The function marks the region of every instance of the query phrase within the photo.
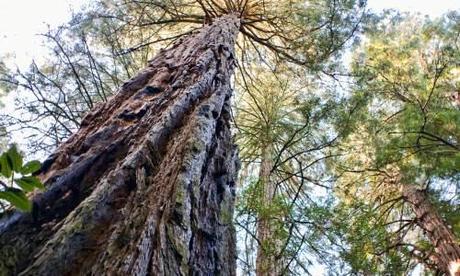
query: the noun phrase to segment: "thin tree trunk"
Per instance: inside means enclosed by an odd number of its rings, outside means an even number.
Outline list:
[[[230,79],[234,69],[234,43],[240,27],[238,15],[230,14],[222,17],[167,49],[160,52],[143,71],[122,86],[119,92],[106,103],[99,105],[82,121],[81,128],[45,162],[39,175],[46,185],[48,190],[34,198],[33,214],[12,213],[0,221],[0,275],[7,275],[235,275],[235,235],[232,223],[235,183],[238,162],[229,127],[231,87]]]
[[[261,155],[261,161],[259,175],[259,179],[262,191],[261,198],[262,196],[261,205],[262,203],[263,212],[258,214],[257,237],[259,244],[256,262],[256,274],[259,276],[278,275],[277,267],[278,260],[276,260],[275,248],[276,244],[276,239],[273,227],[273,217],[270,213],[266,211],[272,203],[275,196],[275,191],[276,187],[272,181],[270,181],[270,176],[273,165],[273,159],[269,147],[267,146],[263,148]]]
[[[457,276],[460,275],[460,245],[457,239],[445,221],[440,216],[428,200],[426,193],[420,190],[419,191],[415,185],[402,185],[402,192],[404,197],[411,205],[417,219],[417,223],[425,232],[435,249],[435,258],[440,270],[448,274]]]

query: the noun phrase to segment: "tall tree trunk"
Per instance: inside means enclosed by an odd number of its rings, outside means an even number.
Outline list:
[[[266,211],[269,210],[275,196],[276,188],[274,184],[270,179],[271,171],[273,167],[273,160],[269,146],[265,146],[262,151],[261,156],[261,161],[259,175],[259,179],[262,191],[261,198],[262,212],[258,214],[257,237],[259,244],[256,262],[256,274],[259,276],[278,275],[278,269],[275,250],[276,244],[276,239],[273,227],[273,214]]]
[[[235,275],[235,235],[232,221],[236,174],[238,163],[229,127],[231,87],[230,79],[234,69],[234,43],[240,27],[240,19],[233,13],[218,19],[158,54],[143,71],[122,86],[119,92],[108,102],[97,107],[83,120],[80,130],[58,149],[44,164],[39,175],[48,188],[44,193],[35,197],[33,214],[12,213],[0,221],[0,274],[5,275],[186,275]]]
[[[411,205],[417,219],[417,224],[422,228],[434,247],[436,256],[435,257],[440,270],[448,274],[457,276],[460,275],[460,245],[457,239],[445,221],[440,216],[431,204],[426,194],[422,191],[417,189],[416,185],[402,185],[402,193],[404,197]]]

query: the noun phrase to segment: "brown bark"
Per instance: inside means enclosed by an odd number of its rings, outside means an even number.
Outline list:
[[[261,154],[261,161],[259,175],[259,180],[262,187],[261,202],[264,210],[263,213],[258,215],[257,233],[257,237],[259,244],[256,261],[256,275],[260,276],[279,275],[278,266],[278,261],[274,251],[276,244],[276,239],[273,227],[273,218],[270,213],[266,212],[275,197],[275,192],[276,188],[274,184],[270,179],[271,171],[273,167],[273,159],[269,147],[264,147]]]
[[[447,274],[458,276],[460,273],[460,245],[457,239],[445,221],[440,216],[431,204],[426,194],[422,191],[417,189],[416,185],[402,185],[402,193],[404,197],[411,205],[417,219],[417,223],[424,231],[435,249],[435,260],[438,265],[440,270]]]
[[[235,235],[232,223],[235,182],[238,163],[229,127],[231,87],[230,79],[234,69],[234,43],[240,27],[240,20],[235,14],[229,14],[221,17],[157,55],[143,71],[122,86],[118,93],[106,103],[95,108],[83,121],[80,129],[45,162],[39,175],[46,185],[48,190],[34,198],[33,214],[12,213],[0,221],[0,275],[235,275]]]

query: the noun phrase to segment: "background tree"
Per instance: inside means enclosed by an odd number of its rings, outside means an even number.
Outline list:
[[[413,261],[425,264],[427,268],[453,274],[458,270],[459,244],[457,228],[458,217],[451,212],[458,210],[458,198],[456,193],[449,192],[458,190],[459,164],[459,127],[460,114],[455,98],[459,83],[458,65],[459,59],[459,18],[456,12],[436,21],[407,16],[389,16],[378,22],[368,34],[369,39],[355,55],[354,72],[358,77],[353,102],[364,107],[355,116],[357,124],[345,142],[341,159],[339,185],[336,190],[343,202],[336,208],[347,216],[353,215],[356,223],[353,229],[359,233],[358,237],[347,229],[352,249],[348,254],[353,268],[368,273],[394,271],[398,266],[402,273],[415,267]]]
[[[239,257],[243,268],[248,274],[255,270],[275,274],[306,274],[316,255],[313,244],[318,228],[310,213],[315,208],[319,209],[321,198],[317,193],[328,193],[329,183],[325,183],[321,173],[324,160],[331,157],[328,150],[337,138],[326,130],[331,123],[327,121],[333,113],[334,103],[331,99],[327,103],[326,88],[320,89],[321,83],[303,72],[296,72],[298,77],[301,73],[304,78],[295,77],[278,68],[278,72],[258,72],[258,81],[252,82],[247,91],[236,99],[237,112],[236,125],[238,131],[236,140],[240,148],[240,154],[242,161],[242,170],[240,182],[240,194],[236,218],[239,234],[244,237],[244,243],[240,243],[244,253]],[[251,244],[256,244],[258,248],[256,259],[251,248]]]

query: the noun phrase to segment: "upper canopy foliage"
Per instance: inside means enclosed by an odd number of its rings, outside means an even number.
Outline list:
[[[276,61],[280,59],[315,68],[321,61],[325,61],[330,55],[336,53],[353,34],[357,32],[364,15],[363,1],[347,0],[338,1],[328,0],[297,1],[291,0],[280,1],[270,0],[192,0],[140,1],[114,0],[100,2],[102,8],[98,8],[93,18],[108,18],[119,20],[120,27],[117,31],[128,33],[143,33],[144,41],[138,41],[137,45],[130,45],[129,49],[136,49],[157,42],[176,38],[223,14],[236,13],[241,17],[241,38],[238,42],[239,47],[246,57],[245,61],[252,60],[257,57],[261,60],[267,60],[272,56],[267,53],[274,54]]]

